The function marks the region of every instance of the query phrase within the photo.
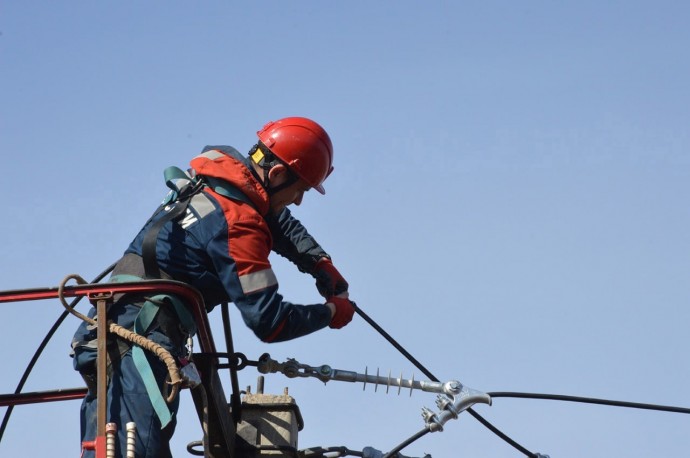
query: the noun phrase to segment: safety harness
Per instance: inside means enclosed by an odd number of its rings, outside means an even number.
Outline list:
[[[161,230],[168,222],[176,220],[185,214],[193,197],[207,186],[220,195],[255,207],[248,197],[233,185],[221,179],[187,173],[177,167],[173,166],[164,170],[165,183],[171,190],[152,217],[165,210],[166,214],[153,223],[146,233],[142,245],[142,253],[145,279],[157,279],[163,276],[157,262],[156,249],[158,236]],[[134,332],[144,336],[156,320],[161,306],[172,305],[185,333],[192,337],[196,332],[196,325],[192,316],[180,299],[173,295],[162,294],[146,298],[134,322]],[[133,361],[144,383],[150,400],[163,428],[172,420],[172,415],[161,392],[147,358],[143,349],[135,345],[131,347]],[[112,282],[141,281],[140,277],[127,274],[118,274],[111,278]]]
[[[152,297],[147,297],[143,303],[141,309],[135,318],[133,331],[138,335],[145,336],[151,326],[157,319],[161,306],[172,306],[185,334],[192,336],[196,333],[196,325],[193,317],[180,299],[173,295],[160,294]],[[163,429],[172,419],[172,415],[166,401],[161,392],[143,348],[132,344],[131,349],[133,362],[142,380],[155,412],[159,419]],[[110,281],[116,283],[141,281],[143,279],[134,275],[121,274],[112,276]]]
[[[164,170],[165,183],[171,190],[168,195],[154,215],[161,210],[171,206],[167,213],[153,224],[146,233],[142,245],[142,254],[146,278],[153,279],[161,278],[161,273],[157,263],[156,252],[157,239],[161,229],[170,221],[177,219],[185,213],[193,196],[207,186],[219,194],[230,199],[243,202],[254,208],[256,208],[249,198],[236,187],[224,180],[207,176],[198,176],[192,173],[186,173],[174,165]]]

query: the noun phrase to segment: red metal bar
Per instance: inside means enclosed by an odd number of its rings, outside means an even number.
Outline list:
[[[216,351],[202,296],[196,289],[184,283],[170,280],[144,280],[136,282],[86,284],[80,285],[66,286],[63,290],[64,297],[80,297],[84,296],[91,297],[101,294],[144,293],[159,293],[174,294],[178,296],[190,307],[198,328],[197,336],[202,352],[215,353]],[[58,298],[58,288],[53,286],[48,288],[41,288],[18,290],[0,291],[0,303],[50,299]]]
[[[96,458],[106,458],[106,439],[105,435],[101,436],[97,436],[94,441],[83,441],[82,446],[83,450],[94,450]]]
[[[215,346],[202,296],[197,290],[185,283],[168,280],[144,280],[130,283],[101,283],[67,286],[62,289],[62,297],[87,297],[97,308],[98,323],[105,323],[105,312],[106,302],[116,294],[132,293],[137,294],[152,293],[174,294],[190,306],[197,326],[197,336],[202,352],[216,353]],[[105,429],[106,416],[105,411],[105,372],[104,367],[99,367],[98,430],[95,440],[82,442],[83,450],[94,450],[97,458],[105,458],[107,453]],[[86,389],[76,389],[68,393],[64,391],[7,395],[0,395],[0,405],[12,405],[82,398],[86,395]],[[60,287],[4,291],[0,291],[0,303],[28,301],[46,299],[57,299],[60,294]],[[105,361],[105,329],[100,325],[98,329],[99,353],[99,366],[103,366]]]
[[[94,441],[86,441],[82,443],[83,450],[95,450],[96,458],[105,458],[107,454],[106,439],[106,384],[105,368],[106,354],[105,350],[106,330],[104,324],[106,320],[106,304],[116,294],[132,293],[139,294],[151,293],[176,295],[188,305],[194,317],[197,327],[197,336],[202,352],[216,353],[206,311],[201,294],[195,289],[185,283],[167,280],[148,280],[139,282],[119,283],[87,284],[62,287],[62,297],[88,297],[91,303],[97,307],[98,326],[98,407],[97,434]],[[85,396],[86,389],[80,389],[69,392],[51,392],[8,395],[0,395],[0,401],[4,398],[8,405],[75,399]],[[0,292],[0,303],[48,299],[54,299],[60,297],[60,288],[52,287]]]
[[[107,387],[108,383],[107,370],[107,363],[108,357],[106,348],[107,346],[107,335],[108,333],[106,308],[114,296],[110,293],[98,293],[96,303],[97,312],[96,316],[97,330],[97,358],[96,362],[97,370],[97,438],[106,436],[107,410]],[[96,456],[100,456],[97,451]]]
[[[23,393],[17,394],[4,394],[0,395],[0,407],[28,404],[63,401],[82,399],[87,393],[87,388],[72,388],[70,389],[61,389],[49,391]]]

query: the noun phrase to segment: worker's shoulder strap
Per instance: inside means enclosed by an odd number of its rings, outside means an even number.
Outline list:
[[[137,319],[141,324],[142,330],[147,331],[149,327],[154,320],[161,304],[172,306],[184,332],[191,335],[196,334],[197,327],[193,316],[179,297],[171,294],[158,294],[150,297],[146,297],[143,305],[138,315]],[[111,277],[110,282],[117,283],[142,281],[142,278],[135,275],[127,274],[118,274]]]
[[[165,183],[171,190],[155,214],[166,209],[166,214],[154,222],[145,234],[142,244],[142,256],[144,264],[145,278],[162,278],[157,262],[156,249],[158,235],[165,224],[178,218],[186,212],[190,201],[194,195],[200,191],[204,186],[208,186],[218,194],[236,201],[242,202],[256,209],[254,204],[239,188],[228,182],[218,178],[206,176],[198,176],[191,172],[186,172],[174,166],[165,169],[164,174]]]
[[[176,295],[160,294],[146,298],[134,322],[134,332],[139,335],[146,336],[151,326],[155,321],[161,306],[172,306],[185,333],[193,336],[196,332],[196,325],[193,317],[184,304]],[[143,349],[137,345],[131,346],[133,362],[145,386],[148,396],[161,423],[161,429],[167,425],[172,419],[172,414],[166,403],[152,369]],[[111,277],[110,281],[115,283],[141,281],[142,279],[136,276],[127,274],[119,274]]]
[[[156,213],[163,211],[167,211],[167,213],[153,223],[146,233],[142,245],[142,256],[144,264],[145,278],[161,278],[160,270],[157,263],[156,248],[158,236],[163,226],[167,223],[183,215],[186,212],[190,199],[204,186],[200,181],[190,174],[185,172],[175,166],[165,169],[164,174],[166,185],[170,188],[170,192],[159,208]]]
[[[255,205],[239,188],[224,180],[213,177],[204,176],[202,179],[207,185],[217,193],[227,198],[245,203],[256,210]]]

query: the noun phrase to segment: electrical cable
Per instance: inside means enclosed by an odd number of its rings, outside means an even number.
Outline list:
[[[25,370],[15,390],[14,394],[20,394],[26,382],[38,359],[49,342],[61,324],[69,314],[69,311],[64,310],[50,329],[37,349]],[[4,416],[0,429],[0,442],[1,442],[14,406],[9,406]],[[116,263],[113,263],[97,276],[91,283],[98,283],[115,268]],[[76,297],[70,304],[71,309],[75,307],[82,297]]]
[[[323,458],[327,456],[337,458],[347,456],[352,456],[363,457],[364,453],[361,451],[357,451],[351,450],[344,446],[336,446],[334,447],[312,447],[307,449],[299,450],[298,453],[300,458]]]
[[[392,345],[431,380],[435,382],[441,381],[436,377],[396,341],[360,308],[353,302],[353,307],[357,313]],[[530,458],[539,456],[531,452],[512,439],[477,413],[471,407],[466,411],[496,435],[522,453]]]
[[[230,367],[230,375],[232,391],[231,398],[232,417],[236,425],[240,422],[242,405],[240,396],[240,392],[237,372],[238,368]],[[226,348],[227,353],[231,356],[234,355],[234,348],[231,329],[228,302],[221,303],[222,318],[224,329]]]
[[[400,444],[390,451],[385,454],[382,458],[395,458],[400,451],[418,439],[422,437],[431,431],[429,427],[427,426]]]
[[[564,395],[517,392],[489,392],[488,395],[492,398],[511,398],[534,399],[562,401],[603,405],[619,407],[642,409],[677,413],[690,414],[690,408],[641,403],[623,401],[619,401],[595,398]]]
[[[690,414],[690,408],[596,398],[565,395],[518,392],[487,392],[491,398],[510,398],[551,400],[602,405],[677,413]],[[415,358],[360,308],[353,302],[353,307],[357,313],[395,348],[430,379],[435,382],[440,382],[426,367]],[[39,357],[57,330],[69,314],[69,310],[64,310],[43,339],[26,368],[13,394],[20,394]],[[495,434],[528,457],[536,457],[540,456],[526,449],[506,435],[469,407],[467,411],[476,419]],[[400,451],[412,443],[430,432],[429,428],[425,427],[384,455],[384,458],[394,457]],[[229,333],[230,325],[227,304],[223,304],[222,312],[224,325],[226,333],[226,344],[229,354],[233,354],[232,337]],[[0,429],[0,442],[1,442],[14,407],[10,405],[5,413]],[[98,283],[115,268],[116,263],[113,263],[96,277],[91,283]],[[235,373],[230,375],[234,393],[236,390],[237,381]],[[68,305],[72,310],[83,297],[77,297]]]

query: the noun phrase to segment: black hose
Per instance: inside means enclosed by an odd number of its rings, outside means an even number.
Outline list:
[[[69,315],[69,311],[63,311],[46,335],[34,354],[26,368],[15,390],[14,394],[20,394],[26,382],[38,359],[54,334],[65,319]],[[2,423],[0,426],[0,442],[1,442],[14,406],[8,406],[8,408],[4,415]],[[96,277],[91,283],[98,283],[115,268],[116,263],[113,263]],[[76,297],[70,304],[70,308],[74,308],[81,299],[81,297]]]

